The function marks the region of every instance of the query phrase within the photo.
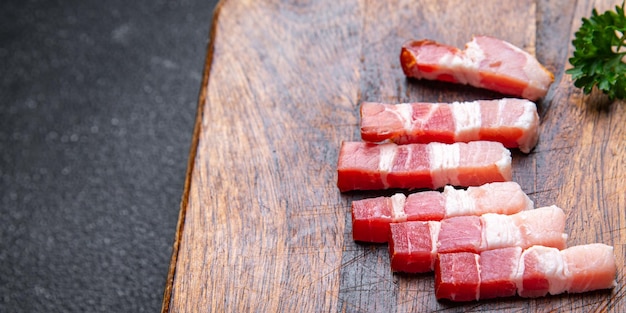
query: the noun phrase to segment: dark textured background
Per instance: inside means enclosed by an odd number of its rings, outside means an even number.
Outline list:
[[[0,312],[156,312],[160,310],[183,186],[212,15],[216,0],[156,1],[0,0]]]

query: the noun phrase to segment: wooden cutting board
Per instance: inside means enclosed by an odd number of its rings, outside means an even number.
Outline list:
[[[626,102],[607,103],[600,97],[584,97],[565,73],[571,52],[571,40],[583,16],[589,16],[593,7],[603,11],[613,7],[618,1],[583,0],[575,2],[554,0],[491,1],[481,0],[352,0],[288,1],[272,0],[238,1],[221,1],[215,12],[181,211],[163,303],[163,312],[417,312],[440,311],[546,312],[559,311],[592,312],[625,312],[626,308],[623,267],[626,255]],[[513,177],[538,206],[557,204],[566,211],[570,245],[600,242],[614,246],[618,264],[618,285],[614,290],[531,299],[511,298],[460,304],[435,301],[432,275],[392,274],[386,245],[356,244],[351,237],[350,205],[353,200],[379,195],[385,192],[356,192],[341,194],[336,187],[336,165],[340,143],[344,140],[359,140],[358,111],[361,102],[453,101],[496,98],[502,95],[465,86],[405,79],[399,64],[400,45],[407,40],[428,38],[462,47],[475,33],[500,37],[532,53],[555,74],[555,82],[546,97],[538,103],[541,120],[539,145],[528,155],[513,151]]]

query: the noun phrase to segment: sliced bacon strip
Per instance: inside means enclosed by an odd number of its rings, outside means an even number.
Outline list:
[[[564,232],[565,226],[565,215],[562,209],[555,206],[551,206],[521,212],[511,215],[487,214],[480,216],[461,216],[445,219],[439,222],[435,221],[413,221],[390,224],[389,250],[392,270],[413,273],[428,272],[434,269],[424,265],[433,264],[435,260],[428,258],[441,253],[468,252],[474,253],[510,247],[520,247],[525,249],[535,245],[539,245],[561,249],[565,249],[567,236]],[[432,248],[427,245],[416,245],[415,242],[433,242]],[[495,225],[491,223],[497,220],[501,224]]]
[[[467,215],[482,215],[487,213],[512,214],[525,210],[533,209],[533,203],[516,182],[494,182],[475,187],[469,187],[465,189],[456,189],[451,186],[445,186],[443,192],[433,191],[426,191],[413,193],[406,196],[402,193],[398,193],[390,197],[377,197],[353,201],[351,206],[353,239],[356,241],[385,243],[389,239],[389,224],[407,221],[439,221],[445,218]]]
[[[428,188],[435,189],[448,185],[459,186],[478,186],[486,183],[507,181],[511,181],[511,153],[501,143],[485,141],[473,141],[475,142],[449,144],[437,143],[398,145],[393,143],[377,144],[362,142],[343,142],[339,154],[337,187],[343,192],[353,190],[375,190],[395,188],[410,189]]]
[[[439,254],[435,262],[435,294],[437,299],[446,299],[454,301],[469,301],[501,297],[510,297],[516,294],[522,297],[538,297],[550,294],[575,293],[614,288],[616,284],[617,265],[612,246],[597,243],[571,247],[563,250],[538,245],[530,247],[524,251],[519,247],[513,247],[486,251],[478,253],[464,252]]]
[[[535,101],[545,96],[554,79],[554,75],[542,65],[532,55],[508,42],[488,36],[475,36],[466,46],[464,50],[430,40],[423,40],[407,42],[402,47],[400,57],[401,65],[406,76],[420,79],[437,80],[455,83],[465,84]]]
[[[501,142],[506,148],[518,148],[523,152],[528,154],[537,143],[539,120],[535,103],[524,99],[505,98],[498,100],[482,100],[467,102],[439,103],[426,103],[422,102],[412,103],[390,104],[367,102],[362,103],[360,108],[361,122],[361,136],[363,140],[371,142],[381,142],[387,140],[401,144],[439,142],[447,143],[475,141],[480,140]]]

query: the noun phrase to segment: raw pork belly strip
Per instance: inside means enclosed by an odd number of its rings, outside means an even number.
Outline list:
[[[491,182],[511,181],[511,153],[501,143],[485,141],[473,141],[475,142],[447,144],[439,143],[398,145],[393,143],[377,144],[362,142],[343,142],[339,154],[337,187],[343,192],[353,190],[377,190],[394,188],[411,189],[427,188],[434,189],[440,188],[446,185],[463,186],[476,186]]]
[[[519,148],[522,152],[527,153],[536,145],[538,138],[539,117],[535,103],[524,99],[507,98],[498,100],[481,100],[469,102],[437,103],[414,103],[388,104],[368,102],[363,102],[360,109],[361,121],[361,136],[363,140],[373,142],[381,142],[387,140],[400,144],[438,142],[448,143],[476,141],[480,140],[501,142],[506,148]]]
[[[465,50],[428,40],[413,41],[403,44],[400,56],[401,65],[406,76],[422,79],[436,80],[471,85],[475,87],[483,88],[518,97],[522,97],[533,101],[545,96],[555,76],[537,61],[533,56],[519,48],[505,41],[487,36],[475,36],[472,41],[466,44]]]
[[[433,191],[426,191],[414,193],[407,196],[401,193],[396,194],[390,197],[378,197],[352,201],[352,225],[353,239],[357,241],[385,243],[389,240],[390,223],[409,221],[439,221],[445,218],[466,215],[482,215],[486,213],[513,214],[525,210],[533,209],[533,203],[516,182],[494,182],[475,187],[469,187],[465,190],[455,188],[451,186],[445,186],[443,192]]]
[[[519,247],[514,247],[485,251],[479,254],[467,252],[439,254],[435,266],[435,294],[437,299],[448,299],[454,301],[469,301],[502,297],[511,297],[517,294],[522,297],[539,297],[549,294],[574,293],[613,288],[616,284],[616,260],[611,246],[596,243],[571,247],[564,250],[542,246],[533,246],[524,251]]]
[[[539,245],[561,249],[565,249],[567,236],[564,232],[565,226],[565,215],[561,208],[551,206],[521,212],[510,215],[488,213],[481,216],[461,216],[444,219],[440,222],[434,221],[413,221],[390,224],[389,250],[392,270],[398,272],[418,273],[432,271],[436,255],[443,253],[466,252],[479,253],[483,251],[512,247],[528,248],[534,245]]]

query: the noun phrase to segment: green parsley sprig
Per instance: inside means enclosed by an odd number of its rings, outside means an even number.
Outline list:
[[[626,98],[626,16],[624,12],[624,1],[621,6],[616,6],[614,11],[609,10],[600,15],[594,8],[590,18],[582,18],[582,24],[579,30],[575,33],[575,37],[572,43],[575,49],[573,55],[568,61],[574,66],[565,72],[571,75],[575,86],[582,89],[585,94],[590,94],[594,86],[607,95],[610,100]]]

